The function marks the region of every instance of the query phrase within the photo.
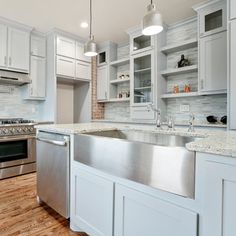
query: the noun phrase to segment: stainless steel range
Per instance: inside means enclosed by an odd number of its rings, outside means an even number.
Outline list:
[[[33,121],[20,118],[16,118],[12,119],[0,119],[0,179],[6,178],[23,174],[33,172],[36,170],[36,139],[35,141],[36,132],[34,128],[35,123]]]

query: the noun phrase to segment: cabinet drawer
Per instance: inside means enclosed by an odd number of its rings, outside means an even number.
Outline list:
[[[59,36],[58,38],[57,36],[57,55],[66,56],[66,57],[75,58],[75,41],[71,39]]]
[[[87,62],[91,62],[91,58],[84,55],[84,45],[81,44],[77,42],[76,45],[76,59],[79,60]]]
[[[84,80],[91,80],[91,67],[90,63],[85,62],[81,61],[77,61],[76,64],[76,78]]]
[[[155,119],[155,115],[154,111],[148,110],[148,108],[146,107],[131,107],[131,117],[132,119],[141,120],[153,120]]]
[[[115,236],[158,236],[156,235],[164,236],[197,236],[197,213],[191,211],[173,204],[169,202],[153,197],[149,195],[117,184],[115,192]]]
[[[75,75],[75,61],[74,59],[70,59],[65,57],[57,56],[57,75],[60,75],[68,77],[73,77],[74,79]]]
[[[33,56],[46,57],[46,42],[45,38],[36,36],[32,35],[34,36],[31,36],[31,55]]]

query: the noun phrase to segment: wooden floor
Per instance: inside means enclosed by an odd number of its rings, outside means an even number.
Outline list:
[[[55,236],[59,235],[68,236],[86,236],[86,234],[81,234],[70,231],[69,226],[69,222],[54,211],[45,205],[40,206],[37,202],[36,197],[36,174],[28,174],[21,176],[7,179],[3,180],[0,180],[0,236],[27,236],[31,235],[38,236],[46,236],[51,235]]]

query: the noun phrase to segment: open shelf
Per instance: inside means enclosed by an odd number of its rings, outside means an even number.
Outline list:
[[[116,67],[124,65],[129,64],[130,59],[128,58],[123,58],[118,60],[117,60],[110,63],[111,66],[118,66]]]
[[[144,68],[146,69],[135,70],[134,73],[140,73],[140,74],[144,73],[151,72],[151,68]]]
[[[107,101],[108,102],[129,102],[130,100],[130,98],[112,98]]]
[[[192,66],[188,66],[180,68],[169,69],[161,72],[161,75],[166,77],[168,76],[182,74],[186,73],[197,72],[198,70],[198,66],[196,65],[190,65]]]
[[[165,99],[172,98],[177,98],[188,97],[192,97],[199,96],[199,93],[197,92],[191,92],[187,93],[176,93],[178,94],[170,93],[161,95],[161,98]]]
[[[197,47],[198,43],[197,39],[195,38],[193,39],[187,40],[180,43],[172,44],[173,45],[168,45],[162,48],[161,51],[162,52],[165,54],[173,53],[176,52],[192,48]]]
[[[131,80],[129,79],[118,79],[114,80],[111,80],[110,83],[113,84],[118,84],[128,82]]]

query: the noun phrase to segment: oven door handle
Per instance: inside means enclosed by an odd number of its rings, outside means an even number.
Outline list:
[[[68,142],[66,141],[62,141],[50,140],[42,138],[39,138],[38,136],[37,140],[51,144],[58,146],[67,146]]]

